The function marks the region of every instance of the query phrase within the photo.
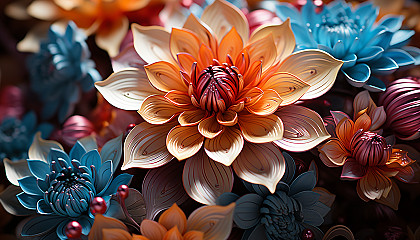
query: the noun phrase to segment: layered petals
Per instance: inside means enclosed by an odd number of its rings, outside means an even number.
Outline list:
[[[192,156],[198,152],[201,148],[204,142],[204,137],[201,135],[196,126],[177,126],[170,130],[167,136],[166,141],[167,148],[170,153],[179,160],[183,160]]]
[[[282,120],[277,116],[273,114],[266,116],[262,116],[246,114],[238,115],[239,119],[238,122],[243,136],[247,141],[255,143],[264,143],[273,141],[278,140],[282,138],[284,129]]]

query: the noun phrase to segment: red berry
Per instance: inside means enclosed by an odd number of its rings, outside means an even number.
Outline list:
[[[98,213],[100,214],[104,214],[106,211],[107,207],[105,201],[102,197],[95,197],[92,201],[90,206],[92,214],[94,214],[94,215]]]
[[[122,199],[126,199],[128,197],[129,193],[129,189],[127,185],[120,185],[118,188],[117,193],[120,197],[121,196]]]
[[[72,221],[67,224],[65,229],[65,233],[67,237],[67,238],[72,239],[77,239],[81,237],[82,233],[82,226],[76,221]]]
[[[315,236],[313,232],[311,232],[313,231],[309,229],[305,229],[302,231],[301,238],[303,240],[314,240],[315,238]]]
[[[126,127],[126,133],[128,134],[136,125],[137,124],[132,123],[130,124]]]

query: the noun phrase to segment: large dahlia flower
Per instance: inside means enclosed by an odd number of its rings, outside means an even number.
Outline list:
[[[383,107],[377,107],[370,97],[367,91],[359,93],[355,98],[354,105],[354,121],[344,113],[340,112],[332,112],[335,126],[335,137],[330,139],[327,143],[319,147],[320,157],[326,166],[333,167],[343,166],[341,178],[347,180],[357,180],[357,192],[360,198],[366,201],[370,200],[374,200],[387,205],[397,210],[400,197],[400,193],[397,185],[389,178],[393,177],[404,182],[409,182],[414,176],[413,168],[409,165],[415,162],[409,158],[406,151],[399,149],[393,148],[380,133],[380,128],[387,118]]]
[[[241,11],[227,2],[217,0],[205,9],[200,20],[190,14],[182,29],[174,28],[169,32],[158,26],[146,27],[133,24],[134,48],[146,63],[145,70],[132,68],[122,70],[110,76],[106,81],[96,83],[96,87],[110,103],[117,107],[128,110],[137,110],[145,121],[134,128],[126,138],[123,169],[134,167],[151,168],[162,166],[173,159],[186,160],[183,175],[184,188],[193,199],[210,205],[222,193],[231,190],[233,179],[232,168],[239,177],[252,183],[263,184],[273,192],[284,171],[284,160],[279,149],[270,142],[275,141],[282,148],[293,151],[307,151],[329,137],[319,115],[310,109],[293,105],[298,100],[318,97],[330,89],[342,62],[319,50],[307,50],[294,53],[295,41],[288,21],[280,25],[261,26],[249,36],[248,22]]]
[[[312,1],[306,1],[300,12],[293,6],[287,3],[278,3],[276,12],[282,20],[290,18],[292,27],[297,43],[297,49],[321,49],[344,61],[342,71],[350,84],[356,87],[363,87],[371,91],[382,91],[386,89],[385,83],[372,75],[377,74],[388,74],[403,66],[411,65],[416,63],[414,56],[420,55],[420,50],[414,47],[404,48],[414,34],[412,30],[400,30],[403,20],[403,16],[387,16],[375,23],[378,13],[378,8],[373,6],[372,2],[365,2],[352,9],[350,4],[338,0],[326,5],[320,13],[316,13],[315,6]]]
[[[108,142],[99,153],[94,138],[88,137],[77,142],[68,154],[63,151],[63,147],[57,142],[41,139],[38,133],[28,152],[29,158],[26,165],[20,165],[13,168],[6,168],[6,174],[9,180],[20,187],[16,197],[22,208],[32,211],[37,214],[24,223],[20,233],[21,237],[39,237],[43,239],[66,239],[65,228],[70,221],[78,221],[83,227],[83,234],[88,234],[93,222],[93,215],[89,212],[91,201],[96,197],[102,197],[106,202],[110,202],[112,195],[116,193],[119,185],[128,185],[131,181],[132,175],[126,174],[121,174],[115,177],[114,174],[121,156],[122,135]],[[13,201],[5,200],[2,195],[1,201],[4,207],[14,213],[21,212]],[[118,214],[118,207],[108,207],[108,215]],[[7,188],[12,192],[12,188]]]

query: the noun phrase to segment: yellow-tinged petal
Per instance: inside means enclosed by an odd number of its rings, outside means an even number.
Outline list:
[[[105,229],[118,229],[128,231],[128,230],[124,223],[117,219],[109,217],[106,217],[101,214],[96,214],[94,222],[90,230],[88,238],[89,240],[102,239],[103,239],[102,230]]]
[[[40,0],[35,0],[37,1],[33,1],[27,8],[27,11],[30,16],[43,20],[50,21],[55,20],[59,17],[60,11],[59,13],[59,9],[52,1]]]
[[[224,131],[220,134],[214,138],[205,140],[204,147],[206,154],[212,159],[225,165],[226,166],[230,166],[242,150],[244,144],[244,140],[240,130],[236,128],[232,127],[226,127]]]
[[[175,226],[169,230],[165,235],[162,240],[183,240],[182,234],[180,232],[177,227],[178,226]]]
[[[219,240],[228,238],[232,229],[233,215],[235,204],[236,203],[232,203],[227,206],[205,206],[201,207],[196,210],[188,217],[187,224],[187,231],[191,231],[193,230],[200,231],[204,233],[203,239],[210,240]]]
[[[225,56],[230,55],[232,59],[236,59],[238,55],[242,50],[244,46],[244,44],[240,36],[237,32],[234,26],[232,28],[223,38],[220,42],[220,44],[218,50],[218,55],[220,60],[222,61],[226,61],[227,57]]]
[[[184,92],[188,92],[188,87],[183,81],[179,72],[180,71],[179,67],[168,62],[163,61],[159,61],[149,65],[145,66],[145,70],[147,74],[149,80],[154,87],[164,92],[168,92],[172,90],[176,90]]]
[[[211,29],[192,14],[190,14],[185,23],[183,27],[183,28],[187,29],[196,33],[201,42],[212,49],[214,55],[216,55],[217,44],[216,40],[213,36],[213,33]]]
[[[49,29],[52,25],[48,22],[43,22],[32,27],[22,40],[18,43],[16,47],[18,51],[23,52],[28,52],[35,53],[39,52],[41,43],[43,39],[47,36]]]
[[[229,2],[220,0],[216,0],[209,6],[205,8],[200,19],[209,26],[214,32],[219,42],[225,36],[229,30],[234,26],[244,42],[247,42],[249,37],[249,26],[245,16],[241,11]]]
[[[157,222],[151,220],[145,219],[141,222],[140,229],[140,230],[143,236],[144,236],[151,240],[162,240],[167,231],[167,229]]]
[[[168,151],[166,147],[166,137],[171,129],[176,125],[176,122],[159,125],[154,125],[144,122],[139,124],[130,131],[125,140],[124,145],[124,161],[121,169],[124,170],[135,167],[144,168],[156,168],[164,165],[173,159],[173,157]]]
[[[128,11],[132,11],[140,9],[144,7],[148,4],[149,4],[150,0],[120,0],[116,2],[118,2],[118,6],[120,10],[130,12]]]
[[[23,159],[15,161],[9,160],[8,158],[4,158],[3,161],[7,179],[9,180],[9,182],[16,186],[20,186],[18,180],[28,176],[32,176],[33,175],[30,170],[28,166],[28,163],[26,159]]]
[[[238,120],[238,116],[236,111],[230,110],[228,110],[224,112],[219,112],[216,117],[217,117],[217,119],[218,123],[224,126],[232,126],[236,125],[236,124]]]
[[[168,122],[176,116],[184,111],[192,109],[192,106],[178,106],[173,103],[163,96],[158,95],[154,95],[149,97],[144,100],[138,112],[142,116],[144,120],[152,124],[163,124]]]
[[[133,238],[130,233],[126,230],[118,229],[113,229],[105,228],[107,229],[102,229],[102,238],[95,238],[93,239],[111,240],[132,240]]]
[[[252,63],[261,61],[262,63],[262,70],[263,72],[273,65],[274,64],[276,60],[277,54],[276,46],[272,34],[268,34],[268,35],[252,43],[246,47],[248,51],[250,58],[250,62]]]
[[[167,148],[170,153],[179,160],[182,160],[192,156],[198,152],[203,144],[204,138],[199,132],[196,126],[177,126],[172,129],[167,136],[166,141]]]
[[[354,129],[354,122],[351,120],[347,118],[344,118],[337,124],[336,129],[336,134],[338,138],[341,142],[344,147],[348,150],[350,150],[350,142],[355,132]]]
[[[118,108],[125,110],[138,110],[142,103],[148,96],[158,94],[164,93],[154,88],[150,83],[144,70],[139,69],[135,68],[128,68],[118,72],[114,73],[109,76],[106,80],[95,83],[95,86],[98,90],[110,104]]]
[[[282,99],[276,91],[271,89],[267,89],[269,90],[264,90],[264,93],[262,97],[254,104],[246,108],[249,112],[257,115],[266,116],[272,114],[277,110],[280,105],[282,101]]]
[[[212,205],[216,204],[216,199],[225,192],[231,192],[233,185],[233,173],[230,167],[224,165],[211,159],[202,150],[186,160],[183,173],[183,181],[184,187],[189,196],[198,202],[208,205]],[[188,222],[187,227],[187,231],[191,230]],[[197,231],[201,229],[193,229]]]
[[[387,197],[389,192],[390,192],[392,185],[392,181],[387,177],[382,174],[379,169],[370,168],[365,176],[358,181],[358,186],[365,197],[372,200],[376,199],[380,199],[382,197]]]
[[[244,91],[241,97],[245,98],[245,106],[250,106],[254,104],[262,97],[264,93],[261,89],[257,87],[254,87],[248,91]],[[236,111],[239,112],[241,111]]]
[[[170,33],[162,27],[156,26],[149,26],[147,27],[136,24],[132,24],[131,27],[132,28],[134,45],[135,49],[142,59],[149,63],[149,64],[160,61],[166,61],[172,63],[174,66],[176,63],[171,55],[170,46]]]
[[[51,148],[61,149],[62,150],[64,149],[61,144],[55,141],[51,140],[45,140],[41,138],[41,133],[37,132],[34,137],[33,141],[28,151],[28,155],[29,159],[40,160],[47,162],[47,158],[48,154],[49,153]]]
[[[176,89],[165,94],[165,98],[172,102],[174,104],[178,106],[189,106],[192,104],[191,101],[191,97],[185,92],[177,91]]]
[[[272,89],[277,92],[283,101],[280,104],[280,106],[284,106],[289,105],[297,101],[307,92],[310,87],[311,86],[304,82],[300,79],[292,74],[285,72],[279,72],[270,77],[261,87],[264,91],[267,89]]]
[[[312,87],[302,96],[302,99],[312,99],[320,96],[327,92],[331,88],[335,81],[337,74],[343,63],[342,61],[336,59],[329,54],[320,50],[312,50],[304,50],[296,52],[283,60],[277,72],[288,72],[298,77]]]
[[[369,130],[371,126],[371,120],[367,113],[363,113],[360,117],[357,118],[354,124],[353,131],[355,132],[359,130],[359,129],[363,129],[365,131]]]
[[[257,144],[246,142],[242,151],[232,165],[235,172],[240,178],[251,183],[263,185],[267,187],[271,193],[275,192],[277,184],[283,176],[285,172],[285,160],[279,148],[272,143]]]
[[[130,240],[151,240],[149,238],[139,235],[133,234],[132,239]]]
[[[191,54],[195,59],[199,59],[198,58],[199,49],[201,45],[201,43],[199,39],[196,35],[196,34],[190,31],[185,29],[181,29],[173,28],[171,33],[170,42],[170,49],[173,57],[176,58],[178,53],[186,53]]]
[[[95,40],[96,44],[102,49],[106,50],[110,57],[114,57],[119,54],[120,46],[122,42],[128,31],[129,21],[127,17],[123,16],[120,18],[118,18],[111,22],[111,24],[107,24],[107,28],[103,29],[99,29],[96,33]]]
[[[158,222],[167,229],[172,229],[173,227],[177,227],[177,228],[181,234],[185,232],[186,229],[187,219],[184,213],[178,206],[175,202],[171,207],[162,213],[162,214],[159,218]]]
[[[282,120],[277,116],[273,114],[266,116],[261,116],[250,114],[240,114],[238,122],[243,136],[247,141],[255,143],[264,143],[279,140],[283,137],[283,133],[284,129]]]
[[[194,110],[185,111],[181,114],[179,115],[178,120],[181,126],[190,126],[199,124],[201,121],[206,115],[206,111],[205,111],[201,109],[198,109]]]
[[[254,42],[263,38],[268,35],[272,34],[277,50],[277,57],[276,62],[280,62],[287,57],[292,53],[295,47],[295,40],[293,32],[292,32],[289,19],[288,19],[280,25],[263,25],[258,28],[252,33],[250,38],[250,42]]]
[[[190,231],[184,234],[184,239],[182,240],[204,240],[204,233],[200,231]]]
[[[221,134],[224,129],[224,126],[219,124],[216,118],[216,116],[214,113],[213,115],[209,117],[204,119],[199,123],[198,127],[198,131],[206,138],[213,138]]]
[[[192,67],[195,62],[197,62],[197,66],[198,65],[201,65],[201,62],[198,62],[197,61],[191,54],[187,53],[178,53],[177,56],[177,60],[183,71],[184,71],[190,75],[191,75],[192,71]],[[199,68],[200,70],[200,67]]]
[[[398,210],[398,205],[400,201],[401,197],[401,194],[398,185],[395,183],[396,182],[391,180],[392,184],[392,186],[390,191],[386,197],[384,196],[378,199],[375,199],[376,202],[383,204],[390,207],[395,210]]]
[[[290,106],[281,107],[275,114],[280,117],[284,127],[284,134],[282,139],[274,142],[279,146],[287,151],[300,152],[306,151],[313,148],[330,137],[326,129],[322,118],[314,111],[305,107],[293,105],[288,105]]]
[[[342,166],[350,155],[350,154],[341,143],[339,140],[334,138],[330,140],[319,148],[320,154],[324,156],[320,157],[322,161],[323,161],[326,166],[333,167]]]

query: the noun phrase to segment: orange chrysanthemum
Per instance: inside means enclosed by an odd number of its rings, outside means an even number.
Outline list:
[[[292,105],[298,100],[318,97],[330,89],[342,62],[319,50],[307,50],[294,53],[295,41],[288,20],[280,25],[261,26],[250,35],[248,23],[243,13],[229,3],[217,0],[205,9],[200,20],[190,14],[182,28],[173,28],[171,33],[160,27],[132,26],[135,50],[146,63],[145,70],[130,68],[117,72],[104,81],[96,84],[97,88],[112,105],[127,110],[137,110],[146,122],[138,125],[127,137],[125,144],[125,158],[123,169],[133,167],[152,168],[164,165],[174,157],[180,160],[187,159],[184,172],[184,186],[191,197],[203,203],[210,204],[222,193],[231,190],[233,179],[230,165],[238,176],[247,181],[265,185],[273,193],[284,172],[284,160],[279,149],[270,142],[275,141],[282,148],[292,151],[307,151],[329,137],[318,114],[306,108]]]

